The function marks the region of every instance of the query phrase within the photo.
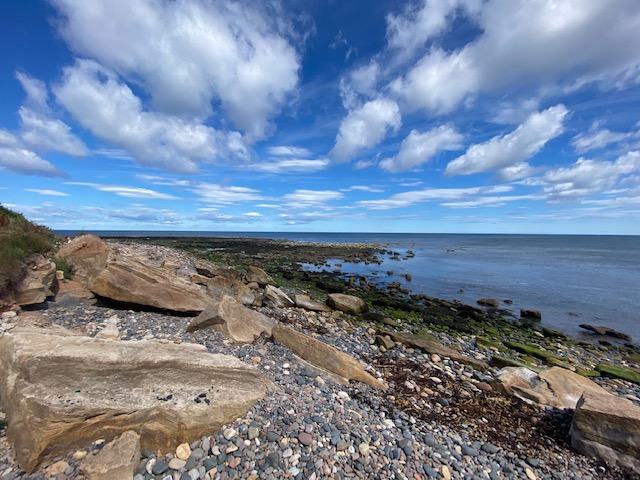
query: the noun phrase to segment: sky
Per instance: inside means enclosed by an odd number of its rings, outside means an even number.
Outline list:
[[[640,3],[636,0],[302,0],[262,1],[186,0],[6,0],[0,4],[0,203],[56,230],[146,230],[461,233],[640,234]]]

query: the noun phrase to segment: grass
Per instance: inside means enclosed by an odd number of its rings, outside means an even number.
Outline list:
[[[25,262],[28,257],[37,253],[45,254],[53,249],[55,238],[54,234],[46,227],[35,224],[29,221],[21,214],[0,205],[0,298],[14,291],[23,279],[26,272],[25,267]]]

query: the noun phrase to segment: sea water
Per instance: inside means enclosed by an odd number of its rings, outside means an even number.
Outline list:
[[[479,298],[492,298],[513,301],[500,306],[518,316],[520,308],[539,309],[542,313],[542,324],[578,337],[583,331],[577,326],[582,323],[607,326],[631,335],[637,343],[640,339],[640,236],[446,234],[306,233],[282,232],[153,232],[111,231],[95,233],[104,236],[174,236],[270,238],[310,242],[379,244],[399,253],[399,262],[390,255],[381,257],[383,265],[330,261],[325,268],[330,271],[338,268],[346,275],[366,275],[371,282],[382,283],[398,281],[413,292],[474,305]],[[409,249],[415,254],[410,259],[406,254]],[[404,279],[403,274],[410,274],[411,282]],[[71,234],[75,232],[56,232],[60,234]]]

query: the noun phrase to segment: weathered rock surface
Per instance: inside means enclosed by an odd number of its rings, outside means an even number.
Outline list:
[[[299,294],[293,295],[293,300],[296,306],[300,308],[311,311],[326,312],[330,312],[333,310],[328,306],[316,301],[307,295]]]
[[[76,280],[88,282],[105,268],[109,251],[107,244],[100,238],[91,234],[76,237],[61,247],[57,253],[57,257],[67,260],[73,265],[75,270],[74,277]]]
[[[480,305],[496,308],[499,307],[500,303],[499,300],[491,298],[483,298],[476,301]]]
[[[350,314],[359,314],[367,311],[368,307],[365,301],[361,298],[346,294],[336,293],[328,294],[327,304],[334,309]]]
[[[536,309],[521,309],[520,312],[520,317],[526,319],[535,320],[539,320],[543,317],[540,311]]]
[[[612,395],[604,395],[591,392],[585,392],[580,399],[575,410],[571,427],[571,442],[573,447],[581,453],[601,459],[612,465],[620,465],[633,469],[640,474],[640,408],[628,400]]]
[[[221,297],[225,295],[231,296],[243,305],[249,305],[253,304],[255,297],[254,293],[247,285],[236,279],[232,279],[222,276],[215,276],[215,277],[208,279],[206,284],[212,297]]]
[[[364,367],[354,358],[332,346],[310,336],[282,325],[275,325],[272,332],[274,340],[290,349],[297,355],[309,362],[317,366],[350,380],[356,380],[381,389],[387,389],[384,384],[365,371]]]
[[[129,430],[123,433],[117,438],[107,444],[95,455],[87,457],[80,463],[80,469],[89,480],[130,480],[134,476],[136,468],[139,464],[140,452],[140,436],[137,432]]]
[[[58,290],[58,281],[56,273],[56,267],[54,263],[47,259],[43,255],[37,254],[31,257],[27,262],[27,274],[14,295],[14,301],[21,306],[38,304],[42,303],[49,297],[53,296]]]
[[[210,297],[198,287],[164,269],[146,264],[134,259],[111,253],[108,258],[106,268],[96,276],[88,285],[90,290],[96,295],[120,302],[156,308],[176,312],[202,312],[211,302]]]
[[[537,373],[523,367],[506,367],[499,371],[492,385],[496,390],[508,395],[514,395],[528,402],[560,408],[566,408],[575,409],[579,399],[586,392],[607,396],[608,392],[590,379],[560,367],[553,367]]]
[[[486,363],[463,354],[443,345],[435,339],[419,337],[410,333],[388,331],[383,329],[379,329],[380,336],[388,336],[395,341],[421,350],[431,354],[435,354],[449,358],[460,363],[469,365],[479,370],[487,370],[488,366]]]
[[[67,453],[99,438],[109,440],[130,429],[141,435],[141,447],[145,449],[167,451],[174,449],[178,444],[195,440],[246,413],[264,394],[269,383],[257,370],[232,357],[207,353],[204,347],[191,344],[163,344],[153,341],[137,341],[115,342],[80,336],[60,335],[39,329],[17,327],[0,338],[0,386],[2,405],[8,420],[7,438],[13,446],[18,463],[28,472],[32,472],[45,461]]]
[[[631,336],[625,333],[617,331],[612,328],[604,326],[596,326],[588,324],[580,324],[579,327],[592,332],[598,335],[604,336],[608,336],[628,341],[632,340]]]
[[[272,319],[261,313],[250,309],[240,304],[232,297],[224,295],[217,302],[206,309],[188,325],[187,331],[190,332],[210,327],[225,334],[229,338],[240,343],[251,343],[263,333],[270,337],[275,323]]]
[[[278,288],[271,285],[267,285],[264,290],[263,299],[263,304],[267,306],[277,308],[290,307],[295,305],[294,301],[286,295],[283,291]]]
[[[249,266],[245,275],[245,282],[248,283],[257,282],[261,287],[265,287],[266,285],[275,283],[273,279],[261,268],[256,266]]]

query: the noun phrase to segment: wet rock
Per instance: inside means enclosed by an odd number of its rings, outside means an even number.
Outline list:
[[[579,327],[592,332],[596,334],[596,335],[613,337],[628,341],[632,340],[631,336],[625,333],[617,331],[612,328],[604,326],[595,326],[588,324],[580,324]]]
[[[499,307],[500,303],[499,300],[492,298],[483,298],[476,301],[480,305],[495,308]]]
[[[542,316],[541,312],[539,310],[533,309],[521,309],[520,312],[520,317],[525,319],[536,320],[541,320]]]

